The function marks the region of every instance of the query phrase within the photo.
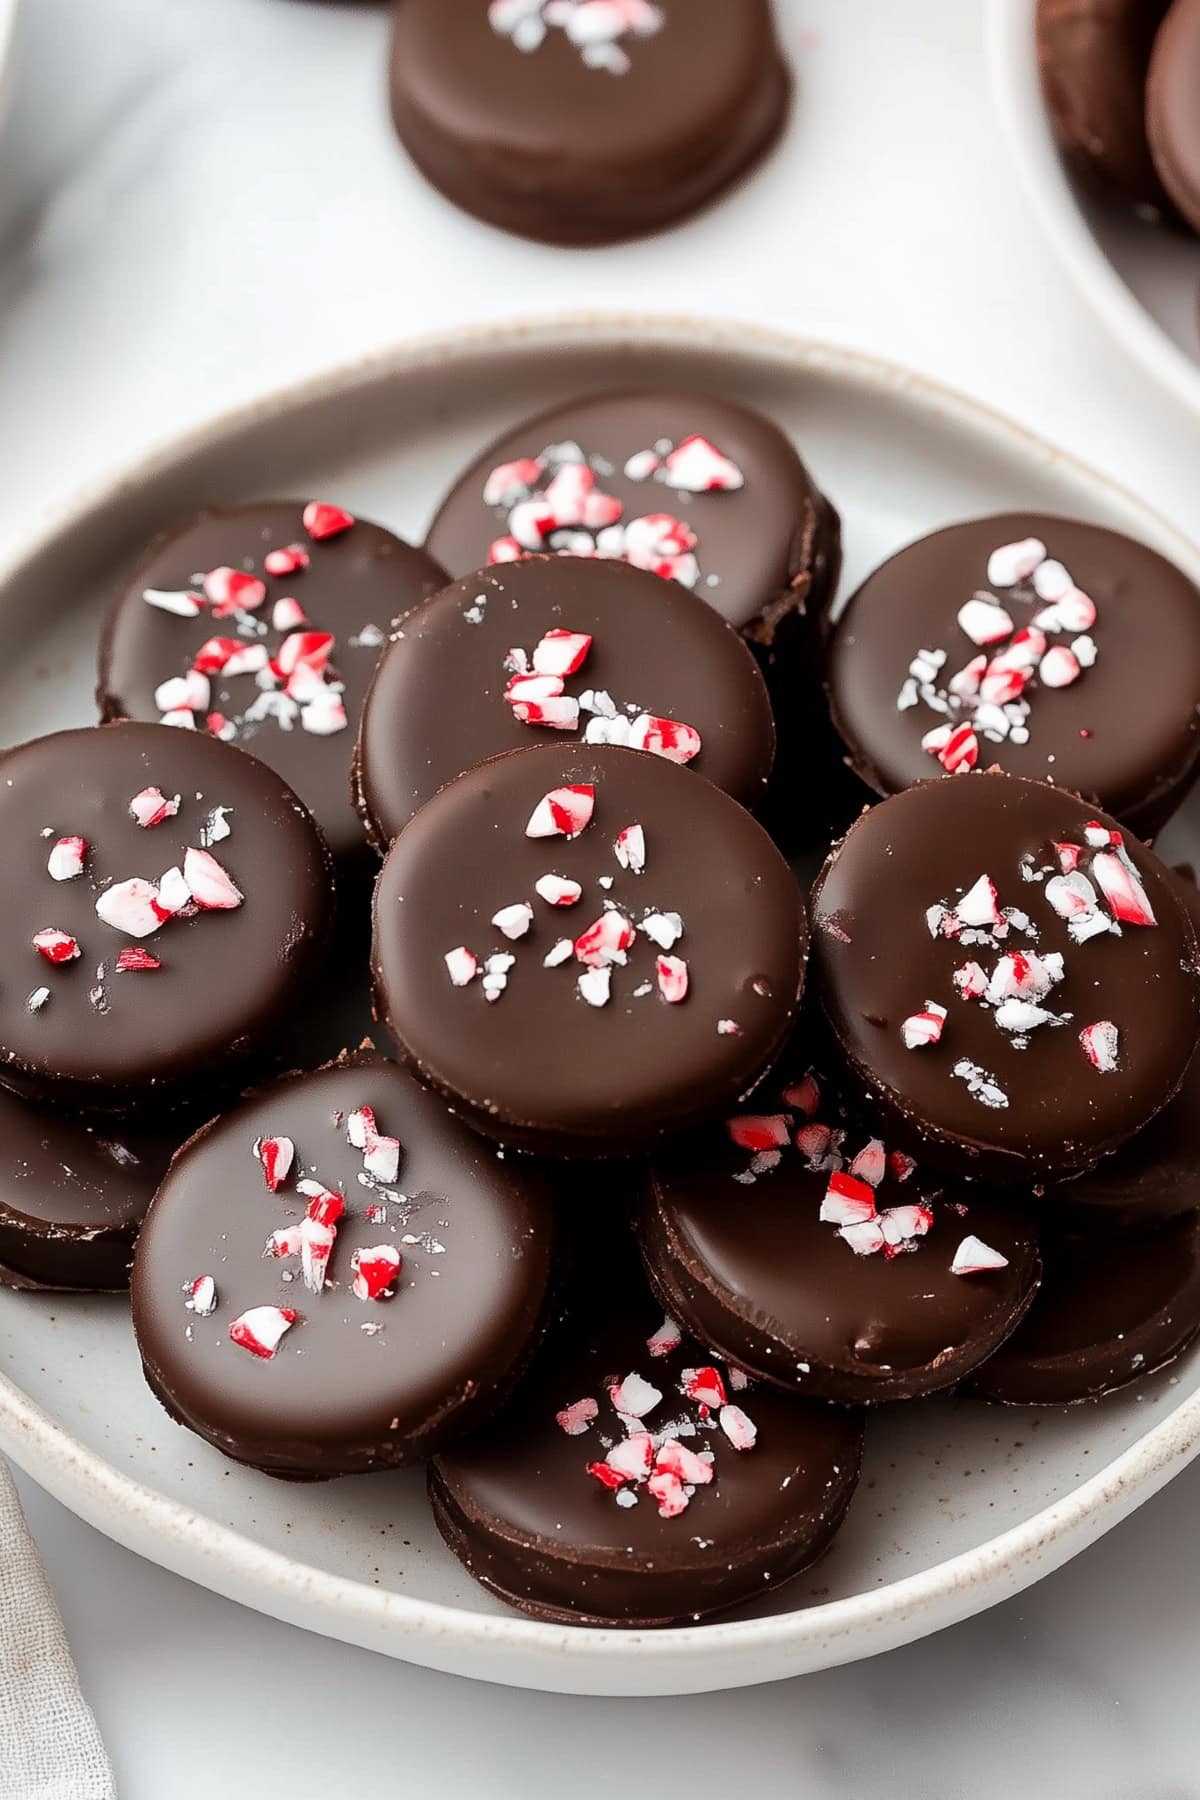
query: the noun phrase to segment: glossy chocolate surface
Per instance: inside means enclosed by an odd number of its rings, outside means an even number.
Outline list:
[[[1159,828],[1191,787],[1200,753],[1200,591],[1159,554],[1121,534],[1089,524],[1032,513],[1011,513],[949,526],[904,548],[873,573],[851,599],[832,636],[827,677],[835,718],[857,773],[879,793],[890,793],[939,773],[940,763],[922,739],[946,725],[975,728],[977,765],[1055,782],[1087,795],[1147,835]],[[1009,587],[988,580],[992,553],[1027,540],[1039,540],[1048,554],[1044,571]],[[1060,564],[1078,591],[1055,605],[1033,586],[1058,575]],[[981,689],[958,691],[958,683],[980,660],[989,663]],[[1039,632],[1044,656],[1024,655],[1015,633]],[[945,658],[930,681],[912,666],[931,655]],[[995,641],[984,642],[978,620],[997,619]],[[1000,665],[1011,665],[1012,696],[997,680]]]
[[[300,630],[335,642],[316,645],[317,682],[306,668],[263,689],[270,672],[210,670],[207,705],[194,714],[199,730],[213,714],[215,730],[276,769],[313,812],[340,864],[364,858],[364,836],[350,797],[350,767],[361,706],[391,622],[444,583],[444,573],[427,554],[365,519],[327,537],[315,537],[304,527],[302,502],[281,501],[212,508],[162,533],[150,546],[114,601],[102,639],[98,695],[104,718],[160,719],[157,690],[172,678],[185,677],[203,647],[220,640],[250,660],[269,658],[276,666],[289,638],[296,647]],[[223,567],[256,577],[266,592],[259,605],[225,614],[206,598],[198,577]],[[146,601],[147,593],[196,597],[201,605],[192,617]],[[307,564],[274,576],[263,559],[297,547]],[[297,603],[304,622],[292,623],[288,600]]]
[[[1145,119],[1145,86],[1155,36],[1169,7],[1169,0],[1038,0],[1036,15],[1037,47],[1042,84],[1056,138],[1073,163],[1102,188],[1133,204],[1160,207],[1166,198],[1151,155]]]
[[[769,148],[786,116],[791,84],[777,45],[769,0],[667,0],[634,5],[631,25],[604,29],[615,8],[578,5],[555,9],[550,5],[487,6],[479,0],[406,0],[395,8],[391,62],[392,113],[400,139],[420,170],[448,199],[482,219],[518,234],[563,244],[602,243],[658,229],[707,202]]]
[[[528,1164],[501,1160],[394,1064],[380,1057],[356,1055],[326,1069],[274,1083],[216,1121],[186,1146],[159,1191],[138,1244],[133,1280],[134,1325],[149,1381],[172,1415],[230,1456],[274,1473],[324,1475],[389,1467],[428,1453],[477,1420],[509,1385],[539,1331],[549,1278],[552,1228],[545,1178]],[[309,1291],[298,1256],[264,1256],[271,1233],[300,1223],[308,1203],[296,1181],[311,1177],[346,1198],[322,1292]],[[397,1179],[364,1179],[364,1154],[348,1141],[348,1115],[372,1108],[377,1132],[401,1139]],[[229,1340],[230,1322],[260,1305],[292,1309],[299,1315],[268,1360]],[[359,1299],[353,1291],[353,1253],[382,1245],[392,1245],[403,1259],[389,1298]],[[254,1145],[266,1137],[291,1139],[296,1159],[276,1192],[270,1191]],[[187,1309],[185,1288],[205,1273],[216,1283],[216,1309],[206,1316]]]
[[[775,730],[768,693],[753,658],[731,627],[677,584],[618,563],[540,557],[480,572],[452,585],[403,620],[384,654],[363,713],[357,769],[363,812],[374,840],[385,848],[418,809],[452,778],[491,756],[551,741],[582,742],[588,730],[611,736],[646,713],[690,725],[701,737],[700,753],[688,764],[750,808],[762,802],[773,759]],[[577,722],[569,729],[523,722],[505,696],[518,659],[534,674],[538,646],[547,632],[558,630],[592,638],[583,664],[561,681],[564,703],[574,706]]]
[[[334,902],[328,852],[308,813],[274,771],[236,748],[201,734],[152,724],[120,723],[54,734],[17,747],[0,757],[0,828],[7,846],[6,901],[0,927],[0,1079],[31,1097],[107,1112],[154,1097],[198,1099],[196,1083],[236,1080],[241,1068],[268,1056],[283,1020],[320,970]],[[187,903],[186,889],[172,898],[183,909],[147,932],[134,904],[102,917],[121,884],[136,879],[167,895],[166,872],[190,869],[194,853],[214,860],[233,887],[223,905]],[[50,876],[50,855],[62,837],[86,841],[82,872],[62,880]],[[178,810],[150,827],[138,824],[130,803],[149,788]],[[32,940],[46,930],[74,939],[79,953],[53,963],[40,954]],[[126,963],[149,956],[159,967],[117,967],[123,955]]]
[[[1063,1404],[1101,1396],[1172,1362],[1200,1330],[1200,1216],[1194,1214],[1176,1219],[1152,1234],[1115,1240],[1075,1237],[1047,1247],[1044,1284],[1023,1324],[979,1372],[972,1385],[985,1397],[1011,1404]]]
[[[1036,1222],[1028,1210],[974,1194],[969,1182],[925,1176],[905,1158],[884,1162],[884,1146],[820,1101],[814,1113],[794,1103],[812,1091],[805,1085],[781,1091],[773,1079],[755,1094],[751,1113],[701,1132],[656,1160],[641,1223],[641,1241],[650,1279],[667,1309],[694,1335],[755,1376],[809,1397],[856,1403],[914,1398],[954,1385],[993,1352],[1022,1317],[1035,1291],[1040,1270]],[[876,1223],[896,1228],[895,1246],[867,1249],[874,1237],[841,1236],[838,1222],[821,1219],[822,1202],[839,1198],[835,1173],[852,1194],[876,1206]],[[971,1235],[1008,1260],[1006,1267],[969,1274],[952,1273],[954,1254]],[[783,1148],[761,1152],[734,1144],[733,1134],[754,1134],[784,1137]]]
[[[846,1055],[867,1089],[923,1143],[922,1160],[1003,1181],[1045,1180],[1083,1172],[1147,1124],[1177,1091],[1195,1047],[1198,1023],[1195,933],[1163,865],[1128,833],[1121,846],[1135,873],[1130,883],[1114,846],[1092,848],[1086,830],[1117,832],[1114,822],[1060,789],[999,774],[976,773],[918,785],[866,812],[830,856],[813,895],[814,958],[824,1009]],[[1062,956],[1061,978],[1041,988],[1040,1018],[1022,1026],[1000,1004],[965,998],[955,983],[976,966],[988,983],[1003,979],[1002,958],[1020,952],[1027,979],[1046,974],[1041,959]],[[1096,934],[1078,943],[1055,905],[1072,903],[1060,877],[1063,859],[1077,862]],[[1100,894],[1101,875],[1143,895],[1157,924],[1116,923],[1112,902]],[[905,1033],[918,1033],[929,1003],[946,1009],[939,1039],[908,1048]],[[966,926],[956,909],[981,918],[991,880],[1000,926]],[[1103,1042],[1105,1025],[1116,1028],[1109,1059]],[[1081,1033],[1105,1063],[1092,1062]]]
[[[740,1407],[758,1433],[753,1449],[735,1450],[714,1407],[707,1414],[682,1391],[686,1370],[711,1366],[710,1352],[686,1341],[666,1354],[652,1355],[647,1343],[662,1321],[636,1289],[612,1295],[612,1305],[570,1317],[553,1335],[512,1400],[478,1435],[435,1459],[429,1476],[435,1518],[447,1541],[475,1578],[525,1613],[552,1621],[626,1626],[670,1624],[738,1604],[786,1581],[818,1556],[839,1526],[857,1480],[862,1434],[860,1415],[795,1399],[763,1386],[734,1390],[727,1369],[716,1370],[730,1403]],[[676,1439],[695,1454],[712,1456],[713,1480],[694,1488],[683,1511],[665,1519],[644,1479],[611,1491],[587,1471],[628,1434],[608,1390],[633,1373],[661,1396],[629,1427]],[[596,1415],[569,1435],[555,1415],[583,1400],[596,1402]]]
[[[802,901],[792,873],[759,825],[727,795],[690,770],[629,749],[545,746],[500,757],[458,778],[428,803],[393,843],[376,888],[373,963],[377,1013],[407,1063],[483,1132],[526,1148],[561,1154],[618,1154],[640,1148],[733,1102],[767,1066],[786,1039],[803,987],[807,935]],[[574,837],[526,834],[547,795],[571,786],[591,790],[591,821]],[[596,922],[611,916],[613,931],[631,928],[632,941],[603,967],[588,966],[572,948]],[[659,988],[657,963],[664,953],[686,964],[687,996],[670,1002]],[[620,833],[636,824],[645,838],[644,872],[621,866],[615,847]],[[574,905],[549,905],[534,885],[549,874],[580,885],[583,894]],[[453,985],[445,956],[463,947],[477,958],[480,972],[461,986]],[[511,941],[492,921],[514,905],[532,909],[524,934]],[[640,926],[676,914],[683,930],[669,950]],[[516,960],[490,977],[484,963],[498,954]]]
[[[1200,233],[1200,4],[1195,0],[1174,0],[1154,44],[1146,93],[1146,115],[1152,153],[1159,175],[1182,217]]]

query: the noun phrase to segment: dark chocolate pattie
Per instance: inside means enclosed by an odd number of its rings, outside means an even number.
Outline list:
[[[830,1107],[819,1084],[808,1076],[781,1089],[773,1082],[756,1093],[752,1109],[698,1135],[656,1160],[639,1230],[647,1272],[665,1307],[691,1333],[755,1376],[804,1396],[857,1404],[915,1398],[955,1385],[989,1356],[1020,1321],[1035,1293],[1040,1271],[1035,1220],[1016,1206],[976,1195],[962,1180],[929,1178]],[[999,1266],[982,1267],[976,1241],[999,1260]]]
[[[568,1156],[631,1152],[731,1104],[767,1067],[786,1039],[803,987],[807,935],[802,900],[790,869],[752,816],[701,776],[654,755],[623,749],[548,745],[501,756],[458,778],[428,803],[395,840],[376,886],[373,964],[377,1014],[413,1071],[444,1094],[479,1131],[525,1148]]]
[[[282,1023],[319,973],[331,922],[334,888],[327,849],[309,814],[274,770],[230,745],[199,733],[152,724],[119,723],[54,734],[19,746],[0,757],[0,828],[6,848],[6,901],[0,925],[0,1079],[29,1098],[106,1112],[155,1100],[197,1102],[203,1087],[228,1086],[273,1055]]]
[[[1200,232],[1200,23],[1200,4],[1195,0],[1175,0],[1154,44],[1146,93],[1146,116],[1151,150],[1159,176],[1181,214],[1194,230]]]
[[[1004,1181],[1049,1180],[1086,1171],[1149,1122],[1178,1090],[1197,1041],[1196,937],[1167,871],[1145,847],[1076,797],[1049,785],[1000,774],[976,773],[917,785],[866,812],[831,855],[813,893],[814,959],[827,1016],[853,1069],[903,1132],[922,1144],[921,1161]]]
[[[655,0],[636,0],[626,24],[612,7],[442,0],[406,0],[395,7],[391,68],[392,113],[400,139],[422,174],[450,200],[481,219],[518,234],[567,245],[604,243],[657,230],[708,202],[770,148],[786,117],[791,87],[766,0]]]
[[[1200,1217],[1195,1214],[1175,1220],[1149,1235],[1114,1240],[1083,1236],[1044,1245],[1046,1268],[1042,1288],[1024,1322],[974,1378],[973,1387],[987,1398],[1011,1404],[1055,1405],[1097,1398],[1171,1363],[1200,1331]]]
[[[426,1454],[478,1420],[506,1390],[540,1331],[550,1269],[552,1213],[545,1178],[532,1164],[502,1161],[391,1061],[360,1053],[316,1072],[287,1078],[259,1092],[196,1136],[177,1159],[156,1197],[138,1244],[133,1279],[134,1325],[148,1381],[173,1416],[231,1457],[276,1474],[319,1476],[387,1468]],[[321,1289],[313,1292],[299,1235],[322,1187],[343,1200]],[[380,1297],[359,1297],[355,1274],[370,1278]],[[244,1347],[247,1331],[266,1349],[276,1342],[273,1356]],[[272,1192],[265,1173],[272,1156],[281,1173]],[[378,1145],[379,1138],[400,1140],[399,1151]],[[206,1275],[213,1292],[192,1289]]]
[[[688,764],[750,808],[762,803],[773,759],[775,734],[769,697],[753,658],[732,628],[678,585],[617,563],[540,557],[474,574],[452,585],[403,620],[384,654],[364,708],[356,768],[362,810],[373,840],[384,849],[418,809],[448,781],[488,757],[552,740],[638,741],[652,718],[665,718],[698,733],[698,751]],[[693,747],[692,733],[685,732],[682,753]],[[569,669],[565,676],[538,672]]]
[[[555,1332],[512,1400],[478,1435],[435,1459],[429,1474],[435,1520],[451,1548],[478,1581],[522,1612],[551,1622],[636,1627],[696,1618],[758,1597],[799,1573],[825,1549],[841,1522],[857,1481],[862,1439],[861,1416],[743,1383],[736,1389],[731,1371],[658,1319],[637,1289],[611,1294],[609,1307],[571,1317]]]
[[[190,1128],[184,1123],[140,1129],[115,1120],[109,1127],[90,1125],[69,1114],[46,1111],[0,1088],[0,1285],[56,1291],[114,1291],[127,1287],[136,1233],[171,1157]]]
[[[1056,137],[1067,156],[1101,188],[1132,204],[1162,207],[1167,198],[1152,159],[1145,120],[1145,86],[1155,36],[1169,7],[1169,0],[1038,0],[1036,19],[1038,57],[1042,84]]]
[[[1109,529],[1041,514],[1013,513],[955,524],[906,546],[871,575],[849,602],[832,637],[827,680],[835,719],[858,775],[882,795],[949,769],[998,766],[1011,773],[1050,780],[1089,796],[1147,836],[1161,826],[1189,791],[1200,759],[1200,593],[1191,581],[1155,551]]]
[[[149,547],[115,599],[101,643],[98,697],[104,718],[160,719],[175,699],[198,727],[237,743],[280,773],[315,815],[340,865],[366,858],[364,835],[350,800],[350,765],[361,707],[391,621],[444,584],[445,574],[430,556],[381,527],[331,508],[307,509],[303,502],[267,501],[209,509],[166,530]]]
[[[427,549],[457,575],[522,551],[555,550],[578,555],[587,545],[627,558],[690,587],[747,637],[770,666],[792,648],[810,653],[814,633],[801,629],[831,602],[840,567],[840,522],[783,432],[758,413],[711,395],[672,390],[632,390],[581,397],[521,423],[489,446],[463,474],[442,503],[428,534]],[[786,671],[793,680],[806,665]],[[708,486],[716,478],[736,485]],[[582,503],[571,501],[584,488]]]

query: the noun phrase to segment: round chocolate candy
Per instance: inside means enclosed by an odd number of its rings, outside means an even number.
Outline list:
[[[637,1150],[734,1102],[768,1066],[786,1039],[803,987],[807,937],[803,904],[792,873],[760,826],[721,789],[664,759],[622,748],[549,745],[510,753],[479,766],[442,789],[396,838],[376,886],[373,964],[377,1014],[413,1071],[445,1095],[470,1124],[503,1142],[558,1155],[611,1155]]]
[[[1040,1273],[1036,1226],[1029,1214],[998,1200],[975,1196],[967,1183],[928,1177],[906,1156],[854,1126],[811,1073],[758,1089],[753,1106],[669,1149],[655,1162],[639,1228],[646,1269],[655,1292],[684,1329],[757,1378],[808,1397],[854,1404],[912,1399],[954,1386],[996,1350],[1021,1319],[1035,1294]]]
[[[71,1115],[43,1110],[0,1087],[0,1284],[16,1288],[55,1291],[114,1291],[126,1288],[136,1234],[172,1155],[190,1128],[182,1122],[173,1130],[166,1120],[149,1129],[115,1121],[108,1127],[89,1124]]]
[[[1145,115],[1146,78],[1156,34],[1168,9],[1169,0],[1037,0],[1036,19],[1037,49],[1042,85],[1054,132],[1065,155],[1101,189],[1137,206],[1161,208],[1167,200],[1150,152]]]
[[[1087,795],[1146,835],[1160,828],[1190,789],[1200,765],[1200,594],[1192,582],[1156,552],[1122,535],[1093,525],[1039,514],[1013,513],[954,525],[919,540],[894,555],[858,589],[838,622],[830,647],[827,678],[834,716],[856,774],[883,795],[935,774],[989,766],[1048,780]]]
[[[783,432],[761,415],[713,395],[670,390],[635,390],[584,396],[522,422],[493,443],[466,470],[442,503],[428,534],[427,549],[456,575],[542,551],[620,559],[691,588],[742,633],[769,668],[777,662],[790,681],[811,670],[812,621],[830,604],[841,566],[840,522]],[[803,660],[784,661],[790,650]]]
[[[104,719],[129,718],[193,726],[248,749],[283,776],[313,813],[340,865],[366,858],[366,845],[350,796],[350,769],[358,716],[390,623],[444,583],[445,574],[427,553],[330,504],[268,501],[208,509],[158,535],[114,600],[101,643],[98,696]]]
[[[177,1157],[152,1206],[138,1243],[133,1275],[133,1323],[148,1381],[171,1415],[231,1457],[274,1474],[317,1477],[391,1467],[427,1454],[479,1419],[507,1389],[540,1332],[550,1271],[551,1209],[543,1177],[528,1165],[501,1161],[391,1061],[359,1052],[313,1073],[291,1076],[258,1092],[195,1136]]]
[[[380,663],[363,712],[355,772],[361,808],[371,839],[384,850],[413,814],[449,780],[486,758],[558,735],[587,743],[632,745],[692,766],[749,808],[762,803],[773,759],[775,732],[770,700],[753,657],[728,623],[682,588],[639,570],[608,562],[538,557],[471,575],[451,585],[402,621]]]
[[[267,765],[212,737],[160,725],[120,723],[57,733],[16,747],[0,756],[0,840],[5,844],[6,902],[0,922],[0,1080],[32,1099],[104,1113],[154,1100],[199,1102],[203,1089],[228,1084],[271,1054],[283,1023],[320,972],[333,909],[332,871],[321,834],[291,789]]]
[[[863,814],[827,861],[813,895],[814,955],[824,1007],[847,1060],[898,1130],[921,1144],[921,1161],[1009,1182],[1061,1179],[1089,1169],[1150,1121],[1178,1090],[1196,1045],[1200,1009],[1195,934],[1168,872],[1145,847],[1065,790],[998,772],[920,783]]]
[[[550,1622],[627,1627],[669,1625],[752,1600],[792,1578],[822,1554],[841,1523],[858,1478],[862,1436],[861,1416],[755,1386],[657,1316],[636,1286],[567,1315],[506,1407],[475,1436],[434,1459],[429,1474],[435,1519],[446,1541],[475,1579],[520,1611]]]
[[[1097,1398],[1173,1362],[1200,1330],[1200,1214],[1175,1219],[1151,1234],[1127,1238],[1066,1237],[1044,1246],[1046,1267],[1042,1288],[1022,1325],[974,1377],[973,1389],[990,1399],[1010,1404],[1055,1405]]]
[[[402,143],[423,175],[453,203],[489,223],[523,236],[566,245],[601,244],[657,230],[705,205],[764,154],[783,128],[791,85],[765,0],[626,0],[406,0],[394,10],[391,80],[392,114]]]
[[[1160,178],[1180,214],[1195,231],[1200,232],[1200,5],[1198,0],[1174,0],[1154,42],[1146,91],[1146,118],[1151,151]]]

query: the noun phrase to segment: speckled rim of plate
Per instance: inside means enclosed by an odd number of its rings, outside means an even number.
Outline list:
[[[1200,1454],[1200,1389],[1190,1394],[1096,1475],[1027,1520],[974,1548],[875,1591],[760,1619],[637,1632],[545,1625],[515,1615],[478,1614],[331,1574],[266,1548],[135,1481],[82,1444],[0,1373],[0,1448],[75,1514],[135,1552],[153,1538],[153,1560],[175,1573],[282,1620],[431,1667],[512,1685],[575,1693],[637,1694],[639,1684],[619,1672],[633,1658],[646,1672],[646,1693],[696,1693],[763,1682],[865,1658],[915,1640],[1016,1594],[1102,1536]],[[529,350],[631,344],[716,353],[823,373],[869,394],[900,395],[914,410],[1006,447],[1035,465],[1052,466],[1152,530],[1157,542],[1200,580],[1200,550],[1131,492],[992,409],[926,376],[867,354],[752,324],[664,315],[575,312],[429,335],[290,385],[164,442],[112,480],[86,490],[52,516],[34,540],[0,566],[0,586],[14,581],[66,531],[85,534],[142,484],[231,433],[407,373]]]
[[[1141,303],[1104,251],[1081,210],[1051,128],[1038,73],[1034,25],[1036,0],[988,0],[986,31],[988,68],[993,101],[1028,200],[1085,302],[1101,317],[1111,334],[1126,346],[1171,395],[1200,414],[1200,367]]]

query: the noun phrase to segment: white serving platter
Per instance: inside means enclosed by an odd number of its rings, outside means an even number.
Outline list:
[[[1169,392],[1200,415],[1200,240],[1151,225],[1078,184],[1064,163],[1051,129],[1038,74],[1034,22],[1037,0],[988,0],[987,49],[993,102],[1027,198],[1081,296],[1116,337]]]
[[[0,0],[0,116],[5,109],[9,98],[10,81],[15,55],[18,0]]]
[[[870,1422],[865,1474],[846,1527],[826,1560],[768,1603],[717,1623],[647,1634],[559,1628],[516,1617],[476,1587],[439,1542],[426,1509],[419,1470],[297,1487],[236,1467],[170,1422],[142,1384],[125,1304],[120,1298],[51,1298],[0,1292],[0,1448],[79,1515],[135,1551],[232,1599],[319,1632],[445,1671],[554,1692],[645,1695],[697,1692],[761,1682],[871,1656],[961,1619],[1011,1595],[1079,1552],[1158,1489],[1200,1450],[1200,1351],[1135,1391],[1086,1407],[1029,1413],[952,1400],[889,1409]],[[524,414],[586,390],[634,382],[704,386],[762,407],[791,433],[845,517],[848,585],[908,538],[961,516],[1020,505],[1065,511],[1126,530],[1167,553],[1200,581],[1200,553],[1132,495],[994,413],[895,365],[754,327],[663,318],[573,316],[463,332],[406,346],[369,363],[334,371],[174,441],[76,505],[0,574],[0,617],[11,649],[0,678],[0,717],[6,742],[90,718],[96,624],[118,573],[160,524],[206,501],[276,493],[332,498],[418,538],[442,489],[489,436]],[[1194,857],[1200,847],[1200,804],[1166,838],[1169,854]]]

